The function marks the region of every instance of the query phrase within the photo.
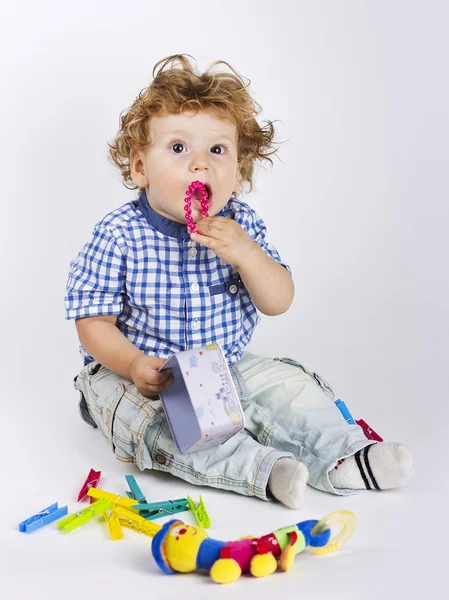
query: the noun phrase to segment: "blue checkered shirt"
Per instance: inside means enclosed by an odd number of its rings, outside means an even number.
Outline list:
[[[178,223],[160,215],[151,208],[143,191],[138,199],[127,203],[106,215],[94,228],[92,236],[70,264],[65,300],[66,319],[116,314],[118,328],[132,343],[146,354],[166,358],[177,352],[214,343],[221,345],[229,364],[239,360],[261,318],[234,266],[225,263],[211,250],[190,239],[186,224]],[[291,273],[291,268],[283,263],[275,247],[266,241],[266,227],[259,215],[244,202],[231,197],[227,204],[217,215],[235,219],[271,258],[282,264]],[[80,352],[86,364],[93,359],[81,345]]]

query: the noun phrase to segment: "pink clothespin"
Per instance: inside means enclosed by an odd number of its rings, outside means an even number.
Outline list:
[[[374,440],[379,442],[383,442],[383,438],[372,429],[364,420],[360,419],[361,420],[356,420],[356,422],[362,429],[367,439]]]
[[[79,502],[81,500],[87,495],[88,490],[92,487],[97,487],[100,480],[101,475],[101,471],[96,471],[93,469],[91,469],[79,493],[77,501]],[[90,497],[90,505],[96,500],[92,497]]]

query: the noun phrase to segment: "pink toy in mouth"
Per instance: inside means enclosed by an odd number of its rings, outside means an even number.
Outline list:
[[[194,194],[196,190],[199,190],[201,202],[201,212],[204,217],[208,217],[208,206],[209,194],[207,189],[203,183],[199,181],[193,181],[189,186],[186,192],[185,205],[184,209],[186,214],[187,227],[188,227],[191,233],[199,233],[195,228],[191,214],[191,202]]]

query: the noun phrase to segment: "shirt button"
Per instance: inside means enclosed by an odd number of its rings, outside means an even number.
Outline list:
[[[197,254],[197,249],[195,248],[190,248],[190,250],[188,252],[189,257],[195,257]]]
[[[194,292],[198,292],[199,290],[199,284],[197,283],[193,283],[191,286],[191,290]]]
[[[193,321],[191,326],[193,330],[198,330],[200,326],[199,322],[197,321],[199,320],[195,320]]]
[[[235,285],[231,285],[229,289],[230,293],[235,294],[238,290],[237,286]]]

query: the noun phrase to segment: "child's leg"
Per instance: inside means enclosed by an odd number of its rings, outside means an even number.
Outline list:
[[[367,439],[359,426],[348,424],[335,404],[333,391],[318,375],[309,372],[297,362],[290,359],[276,359],[261,357],[245,352],[242,359],[230,367],[244,391],[244,404],[247,429],[262,443],[294,454],[297,460],[305,464],[309,471],[309,484],[315,488],[343,495],[354,493],[363,489],[368,489],[358,467],[361,466],[371,482],[370,489],[383,489],[404,484],[411,476],[413,463],[410,449],[400,444],[375,444]],[[338,465],[338,460],[345,458],[344,462]]]
[[[75,386],[81,393],[80,410],[84,419],[92,425],[97,426],[108,440],[117,459],[125,462],[136,463],[141,470],[152,468],[170,473],[193,484],[210,486],[234,491],[249,496],[257,496],[267,501],[268,480],[274,464],[281,458],[294,458],[291,453],[275,449],[261,444],[245,432],[240,432],[220,446],[184,455],[179,453],[174,443],[160,400],[150,400],[141,395],[134,384],[94,362],[84,367],[76,379]]]

